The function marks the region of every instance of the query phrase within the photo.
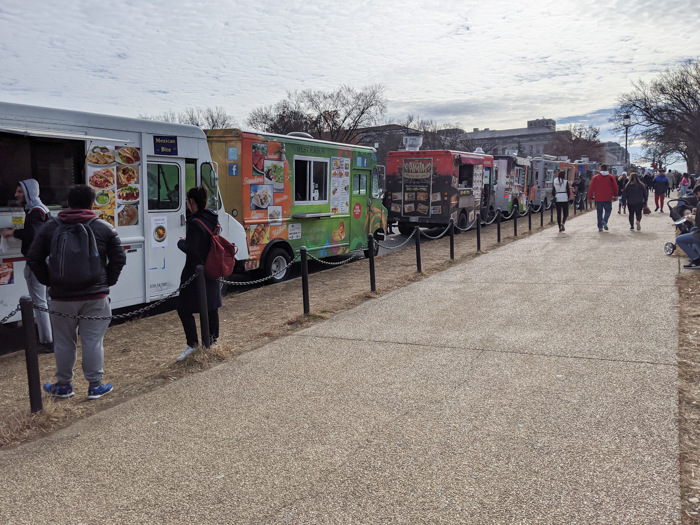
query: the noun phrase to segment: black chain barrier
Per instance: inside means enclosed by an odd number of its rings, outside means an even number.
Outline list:
[[[232,286],[249,286],[265,282],[272,279],[278,275],[282,274],[302,257],[298,255],[290,261],[288,263],[285,267],[278,270],[270,275],[256,280],[250,281],[237,282],[233,281],[229,281],[223,278],[216,279],[220,282]]]
[[[17,313],[20,311],[21,307],[19,304],[17,307],[1,320],[0,321],[0,325],[5,323],[6,322]]]

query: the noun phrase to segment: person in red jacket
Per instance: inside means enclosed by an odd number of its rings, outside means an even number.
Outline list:
[[[594,199],[596,204],[598,229],[599,231],[608,230],[608,222],[612,209],[612,201],[617,199],[618,193],[618,185],[616,179],[608,171],[608,165],[601,165],[601,171],[592,178],[588,192],[588,199]]]

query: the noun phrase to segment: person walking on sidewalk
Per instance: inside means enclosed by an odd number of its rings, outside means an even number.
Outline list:
[[[207,200],[207,189],[203,186],[192,188],[187,192],[187,207],[190,214],[187,220],[186,237],[178,240],[178,248],[186,254],[185,265],[181,274],[181,284],[185,283],[196,272],[197,265],[204,265],[211,249],[212,237],[209,232],[215,232],[219,229],[218,215],[210,209],[206,208]],[[193,314],[199,312],[198,291],[196,281],[180,290],[177,309],[185,334],[187,346],[177,360],[182,361],[195,350],[198,344],[198,337],[196,324]],[[207,302],[210,343],[215,343],[219,336],[219,323],[218,308],[222,306],[221,287],[220,282],[205,275],[205,283]]]
[[[26,258],[37,231],[51,216],[48,208],[44,205],[39,197],[40,189],[38,182],[34,179],[27,179],[20,182],[15,192],[16,204],[24,205],[25,217],[24,228],[16,230],[6,227],[2,232],[2,236],[6,238],[13,237],[21,240],[21,253]],[[34,315],[38,330],[38,337],[43,353],[52,353],[54,348],[53,337],[50,318],[48,313],[35,310]],[[39,307],[48,308],[46,286],[39,282],[27,263],[24,269],[24,275],[32,302]]]
[[[612,209],[612,201],[618,197],[618,185],[616,179],[608,171],[608,166],[604,164],[601,167],[601,171],[592,178],[588,192],[588,199],[594,199],[596,205],[598,230],[602,232],[604,230],[609,231],[608,222]]]
[[[88,399],[97,399],[112,391],[112,384],[102,384],[104,357],[103,337],[110,323],[111,310],[108,296],[111,287],[115,285],[126,262],[126,255],[116,231],[109,223],[98,219],[92,208],[95,197],[95,191],[85,185],[76,185],[69,190],[67,198],[69,209],[60,211],[57,219],[49,220],[38,232],[27,256],[27,262],[39,281],[47,286],[53,311],[73,316],[89,316],[108,317],[103,320],[81,318],[77,319],[51,314],[53,324],[57,382],[44,384],[44,390],[52,396],[66,398],[74,395],[72,385],[73,371],[77,358],[77,338],[79,332],[82,346],[82,367],[85,379],[89,382]]]
[[[566,173],[562,169],[554,180],[553,185],[554,199],[557,212],[557,219],[560,232],[564,232],[566,219],[568,218],[569,208],[569,201],[570,189],[568,180],[565,179]]]
[[[687,173],[684,173],[683,176],[680,181],[680,197],[685,197],[688,192],[690,184],[690,181]]]
[[[669,181],[664,172],[663,169],[660,169],[658,175],[654,179],[653,185],[654,189],[655,204],[656,208],[655,211],[659,211],[663,214],[663,209],[666,193],[669,187]]]
[[[630,231],[634,231],[635,221],[636,216],[636,230],[641,230],[642,209],[647,205],[648,195],[648,191],[646,187],[640,179],[637,173],[632,173],[629,181],[622,192],[621,201],[625,202],[629,212]]]
[[[617,179],[618,187],[618,195],[621,195],[623,190],[626,186],[628,182],[627,172],[623,172]],[[622,199],[620,198],[618,208],[618,214],[622,213],[620,212],[626,213],[626,206]]]

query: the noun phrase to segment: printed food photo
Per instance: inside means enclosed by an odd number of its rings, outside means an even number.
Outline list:
[[[126,186],[117,190],[117,198],[118,202],[123,203],[135,203],[139,201],[139,191],[138,187],[132,186]]]
[[[135,164],[140,162],[140,156],[139,149],[134,147],[125,147],[118,150],[116,154],[117,159],[119,163],[124,164]]]
[[[107,165],[114,164],[115,160],[115,153],[109,147],[96,145],[90,149],[86,159],[89,164],[96,165]]]
[[[109,188],[114,186],[114,172],[113,168],[103,168],[98,170],[97,170],[90,176],[88,180],[88,184],[94,189],[102,189]]]

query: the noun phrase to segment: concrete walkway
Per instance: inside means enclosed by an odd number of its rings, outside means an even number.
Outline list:
[[[219,366],[99,414],[51,436],[0,455],[0,523],[439,523],[678,524],[680,507],[678,479],[676,261],[663,255],[662,244],[673,239],[668,216],[656,214],[644,219],[642,232],[630,232],[626,217],[613,214],[610,233],[598,233],[594,213],[571,220],[564,235],[552,229],[508,245]],[[260,312],[260,323],[276,312]]]

